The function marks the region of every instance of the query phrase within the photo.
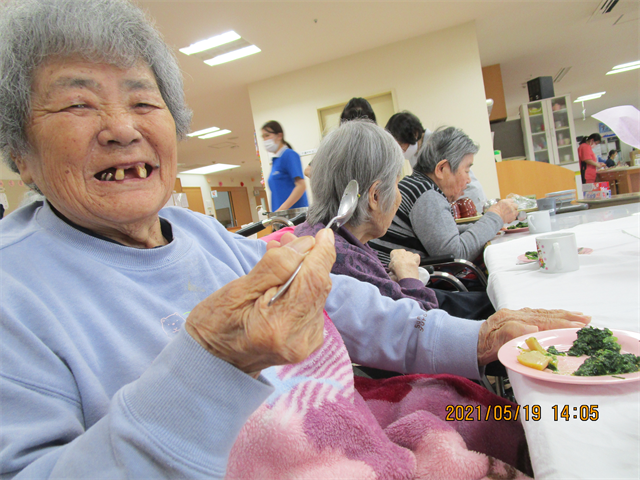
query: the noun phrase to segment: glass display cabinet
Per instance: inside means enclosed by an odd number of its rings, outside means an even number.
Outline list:
[[[571,99],[568,95],[534,101],[521,105],[520,113],[525,150],[527,159],[564,166],[578,162],[576,135],[571,106]]]

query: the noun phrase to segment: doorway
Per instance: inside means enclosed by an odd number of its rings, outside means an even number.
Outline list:
[[[227,229],[237,229],[243,225],[254,223],[246,187],[212,187],[212,195],[216,212],[216,217]]]
[[[202,191],[200,187],[182,187],[182,193],[186,193],[188,204],[188,208],[199,213],[206,214],[202,195]]]

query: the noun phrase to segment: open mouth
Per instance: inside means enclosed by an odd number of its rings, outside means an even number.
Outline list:
[[[101,181],[121,181],[127,179],[142,179],[147,178],[150,173],[152,172],[154,167],[144,163],[139,163],[126,168],[118,167],[112,167],[99,172],[94,177]]]

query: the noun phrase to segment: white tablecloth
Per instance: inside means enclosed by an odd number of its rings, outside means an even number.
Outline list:
[[[495,308],[560,308],[592,315],[591,325],[640,332],[640,216],[633,215],[618,219],[582,224],[566,230],[576,233],[578,246],[592,248],[594,253],[580,256],[580,269],[576,272],[553,274],[540,272],[536,264],[516,265],[518,256],[535,248],[535,235],[524,235],[511,241],[490,245],[485,252],[485,262],[490,273],[488,292]],[[582,386],[543,382],[510,371],[509,376],[519,405],[541,406],[542,420],[523,422],[537,479],[553,479],[566,478],[587,479],[640,478],[640,382],[609,386]],[[569,405],[570,409],[584,405],[598,405],[598,421],[554,420],[552,405]]]

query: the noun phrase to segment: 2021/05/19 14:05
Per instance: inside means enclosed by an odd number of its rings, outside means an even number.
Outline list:
[[[491,419],[498,421],[517,421],[521,414],[523,421],[538,421],[542,419],[542,410],[540,405],[489,405],[485,406],[481,405],[474,406],[470,405],[446,405],[446,421],[488,421]],[[597,421],[599,418],[598,405],[583,405],[576,407],[553,405],[553,421],[576,419],[583,421]]]

